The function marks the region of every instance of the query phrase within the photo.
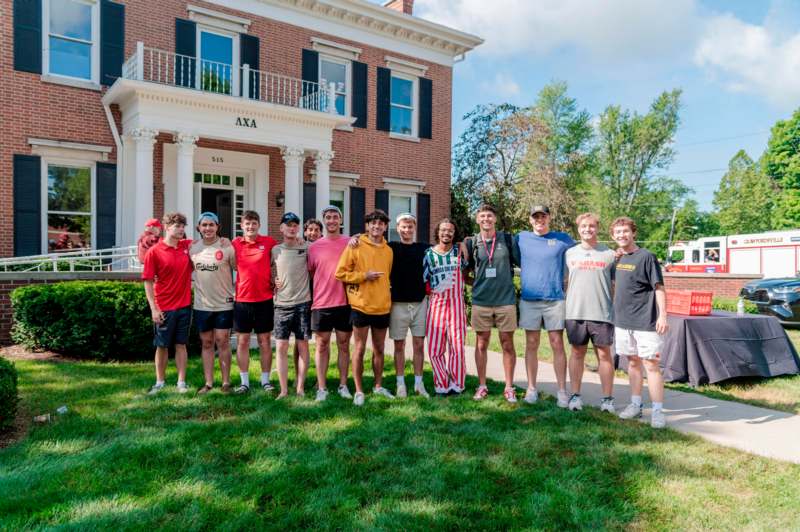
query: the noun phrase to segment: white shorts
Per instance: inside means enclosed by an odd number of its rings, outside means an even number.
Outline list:
[[[521,299],[519,303],[520,315],[519,326],[523,329],[533,331],[537,331],[543,328],[548,331],[556,331],[565,329],[565,300],[547,300],[527,301]]]
[[[389,331],[390,338],[394,340],[401,340],[405,339],[409,328],[413,337],[425,337],[426,329],[426,322],[428,302],[426,296],[422,302],[413,302],[393,303],[391,309]]]
[[[651,359],[656,358],[660,354],[663,343],[664,336],[654,331],[643,331],[626,329],[615,327],[615,345],[616,353],[621,356],[637,356],[642,359]]]

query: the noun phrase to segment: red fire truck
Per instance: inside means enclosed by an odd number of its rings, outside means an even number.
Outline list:
[[[800,269],[800,230],[789,230],[740,235],[706,237],[691,241],[680,241],[669,248],[666,270],[676,272],[723,273],[746,274],[761,274],[765,278],[792,277],[797,276]]]

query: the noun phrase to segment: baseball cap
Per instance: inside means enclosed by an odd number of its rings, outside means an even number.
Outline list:
[[[544,205],[535,205],[531,208],[530,213],[532,217],[534,214],[541,213],[548,214],[549,216],[550,212],[549,207]]]
[[[342,213],[339,207],[335,205],[331,204],[322,209],[321,214],[324,218],[325,213],[330,211],[334,211],[337,212],[342,218]]]
[[[287,212],[282,216],[280,224],[284,224],[295,223],[299,224],[301,221],[298,215],[292,212]]]
[[[162,224],[159,220],[155,218],[151,218],[146,222],[145,227],[155,227],[162,228]]]
[[[202,221],[202,220],[207,218],[208,219],[219,225],[219,219],[218,217],[215,213],[208,211],[200,214],[197,220],[197,224],[199,225]]]

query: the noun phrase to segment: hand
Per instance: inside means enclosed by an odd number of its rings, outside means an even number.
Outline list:
[[[281,290],[283,283],[281,279],[277,278],[276,277],[275,284],[274,282],[276,290]]]
[[[152,309],[151,314],[152,320],[155,324],[160,325],[163,323],[164,319],[164,313],[158,309]]]
[[[619,247],[615,249],[615,260],[617,260],[617,261],[625,254],[622,248]]]
[[[221,248],[226,248],[231,246],[232,245],[231,240],[226,237],[221,237],[219,241],[220,243]]]
[[[657,320],[656,325],[656,332],[661,335],[665,334],[668,329],[668,324],[666,316],[660,315]]]
[[[380,278],[380,277],[384,275],[384,272],[370,271],[369,270],[366,274],[366,280],[369,281],[376,280]]]
[[[359,242],[360,234],[356,234],[351,237],[347,245],[351,248],[357,248],[359,244]]]

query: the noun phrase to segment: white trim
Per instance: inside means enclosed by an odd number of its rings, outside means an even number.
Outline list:
[[[408,135],[403,134],[389,131],[389,137],[393,139],[406,141],[411,142],[420,143],[421,141],[418,136]]]
[[[81,169],[90,169],[90,211],[88,215],[90,219],[90,235],[88,246],[91,250],[95,248],[97,230],[96,225],[97,218],[96,177],[96,162],[77,158],[59,157],[55,156],[49,157],[41,156],[41,191],[40,195],[41,207],[40,221],[41,233],[40,249],[44,255],[50,253],[48,247],[48,215],[50,211],[48,207],[48,169],[49,165]],[[86,214],[75,211],[77,216],[85,216]]]
[[[101,84],[95,82],[81,79],[57,75],[51,74],[41,74],[41,82],[59,84],[79,88],[93,90],[98,92],[102,90]]]
[[[317,37],[311,37],[312,49],[321,53],[335,56],[349,60],[358,60],[363,49],[343,44]]]
[[[359,174],[344,172],[330,171],[329,173],[331,185],[337,184],[343,186],[348,186],[355,185],[361,179]],[[316,183],[316,172],[315,168],[310,170],[311,181]]]
[[[202,33],[208,33],[232,39],[231,40],[231,91],[230,95],[235,96],[239,95],[240,61],[240,33],[235,31],[225,30],[212,26],[196,24],[196,50],[198,66],[195,69],[195,87],[201,87],[203,70],[202,65],[203,61],[202,56]]]
[[[48,82],[59,83],[76,87],[94,89],[96,85],[99,89],[100,67],[100,4],[98,0],[72,0],[78,3],[91,5],[90,78],[78,78],[50,72],[50,0],[42,0],[42,25],[41,29],[42,39],[42,80]]]
[[[186,9],[189,13],[189,19],[201,24],[225,30],[241,33],[247,33],[252,22],[248,19],[201,7],[189,4]]]
[[[396,216],[401,213],[392,214],[391,209],[392,197],[409,198],[410,212],[416,219],[417,215],[417,195],[415,191],[406,190],[405,188],[395,186],[394,188],[389,188],[389,193],[388,204],[390,221],[389,226],[387,229],[387,235],[391,236],[391,231],[397,232],[396,225],[397,227]],[[392,178],[383,178],[386,184],[386,180]],[[398,180],[401,181],[409,181],[407,180]]]
[[[384,57],[387,67],[394,71],[403,72],[415,76],[424,77],[428,69],[427,66],[388,55]]]
[[[396,71],[392,70],[390,74],[390,88],[391,86],[391,78],[396,78],[412,82],[412,100],[411,135],[392,131],[391,118],[391,108],[395,106],[406,109],[409,109],[405,105],[393,103],[390,94],[390,122],[389,127],[390,137],[393,132],[396,138],[407,140],[418,139],[419,131],[418,117],[419,107],[419,77]]]
[[[110,146],[105,146],[71,142],[46,139],[32,138],[28,138],[28,144],[32,146],[32,153],[41,157],[54,158],[64,158],[91,162],[104,161],[108,161],[108,155],[112,150]]]
[[[382,180],[385,188],[393,191],[413,193],[422,192],[426,186],[426,182],[420,180],[399,178],[387,177],[383,177]]]

